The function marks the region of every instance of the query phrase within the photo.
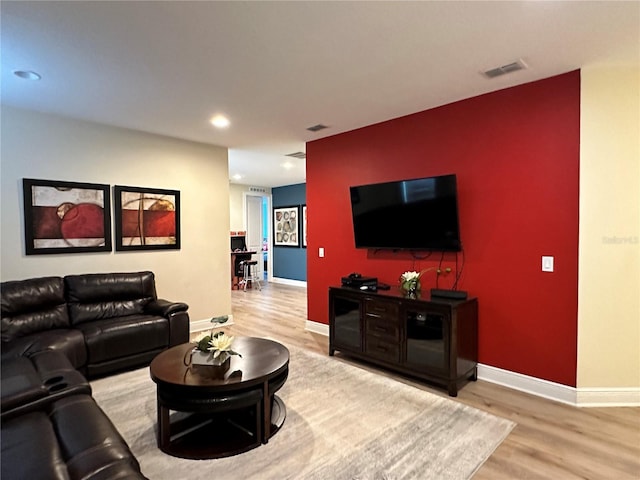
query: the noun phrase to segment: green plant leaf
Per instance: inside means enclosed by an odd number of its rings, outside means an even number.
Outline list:
[[[211,336],[205,336],[197,345],[198,350],[207,352],[209,348],[209,343],[211,340]]]

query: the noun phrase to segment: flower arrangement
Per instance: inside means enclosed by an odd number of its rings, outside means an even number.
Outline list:
[[[413,271],[408,271],[403,273],[400,277],[400,287],[407,292],[411,294],[415,294],[421,287],[420,280],[423,274],[434,270],[437,276],[448,274],[453,270],[449,267],[444,268],[444,270],[439,267],[430,267],[419,272]]]
[[[214,333],[213,330],[208,333],[205,332],[199,335],[195,340],[196,346],[194,350],[194,354],[197,352],[208,354],[207,363],[217,364],[224,363],[230,356],[235,355],[242,357],[241,354],[231,349],[232,344],[234,340],[234,336],[227,336],[224,332],[220,331]]]
[[[414,293],[420,289],[420,279],[422,275],[425,271],[418,272],[414,271],[407,271],[400,276],[400,280],[401,288],[406,291],[410,293]]]

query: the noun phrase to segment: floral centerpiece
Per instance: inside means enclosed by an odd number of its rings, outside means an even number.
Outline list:
[[[420,278],[425,271],[420,272],[412,271],[408,271],[403,273],[400,277],[400,285],[403,290],[409,293],[414,293],[420,290]]]
[[[192,354],[192,364],[223,365],[233,355],[243,356],[241,354],[231,349],[235,337],[226,335],[224,332],[220,331],[214,333],[212,329],[210,333],[205,332],[201,334],[195,339],[196,345]]]
[[[421,288],[420,280],[424,273],[435,271],[437,277],[438,276],[448,274],[453,270],[449,267],[442,269],[439,267],[430,267],[419,272],[411,271],[404,272],[400,277],[400,288],[411,295],[415,295]]]

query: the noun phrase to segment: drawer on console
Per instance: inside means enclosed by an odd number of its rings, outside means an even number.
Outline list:
[[[398,322],[399,308],[399,303],[381,301],[369,298],[364,301],[364,312],[366,317],[379,318],[384,318]]]
[[[368,335],[385,339],[389,341],[400,341],[400,328],[397,319],[391,319],[383,317],[375,317],[367,316],[365,319],[365,333]]]
[[[390,362],[396,363],[400,361],[400,347],[398,343],[392,343],[378,337],[368,335],[366,338],[365,352],[372,357]]]

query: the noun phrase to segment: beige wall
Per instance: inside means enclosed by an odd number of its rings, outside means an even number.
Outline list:
[[[640,70],[628,68],[591,68],[581,70],[581,138],[580,193],[578,355],[577,387],[581,388],[598,387],[640,387]]]
[[[229,283],[229,199],[227,150],[223,148],[21,110],[3,106],[1,132],[1,250],[0,277],[2,281],[40,276],[79,273],[150,270],[156,274],[158,297],[189,303],[191,321],[232,313]],[[181,249],[165,251],[40,255],[26,256],[23,237],[22,178],[30,178],[173,189],[181,191]]]

